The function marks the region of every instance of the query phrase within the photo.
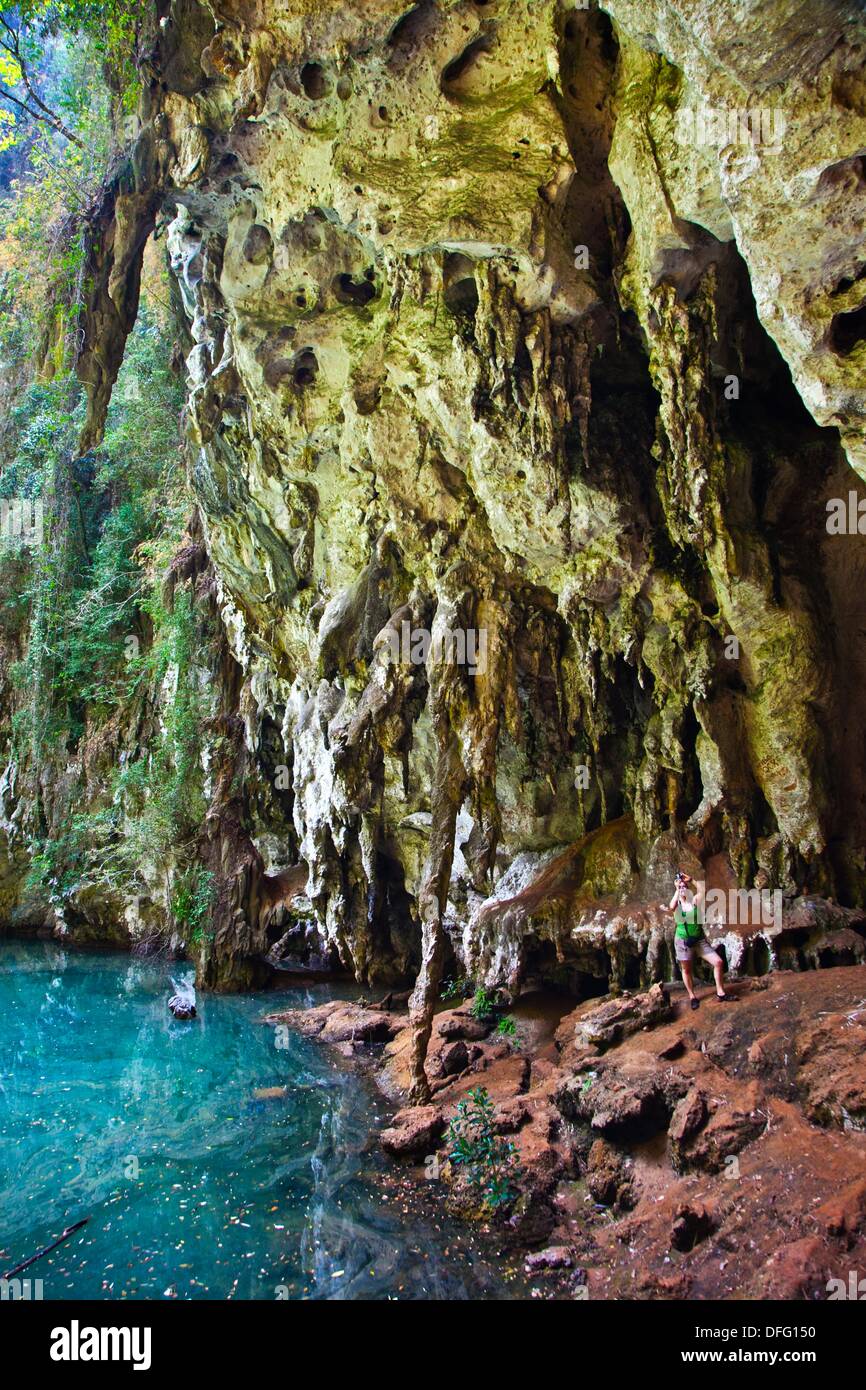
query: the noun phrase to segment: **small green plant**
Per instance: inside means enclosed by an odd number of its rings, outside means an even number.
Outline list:
[[[448,1133],[448,1157],[453,1167],[463,1173],[472,1187],[479,1192],[487,1209],[493,1212],[511,1204],[517,1197],[517,1182],[521,1171],[513,1144],[496,1133],[494,1126],[494,1107],[486,1088],[476,1087],[459,1103]]]
[[[479,1020],[484,1020],[490,1017],[495,1011],[494,999],[484,987],[479,987],[476,991],[470,1009],[471,1016]]]
[[[504,1040],[508,1041],[517,1047],[517,1029],[515,1020],[511,1016],[507,1016],[500,1019],[496,1031],[498,1036]]]
[[[441,995],[442,1000],[460,999],[465,998],[472,984],[466,976],[458,976],[460,977],[446,979],[443,984]]]

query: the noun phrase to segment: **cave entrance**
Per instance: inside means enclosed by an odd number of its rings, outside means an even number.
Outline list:
[[[668,982],[678,978],[674,970],[672,954],[668,942],[664,941],[660,945],[657,953],[655,969],[653,975],[653,982]]]
[[[622,987],[627,990],[640,990],[642,984],[641,975],[642,960],[640,956],[635,954],[627,956],[622,973]]]
[[[762,976],[768,974],[772,967],[772,959],[769,945],[764,937],[759,936],[751,943],[748,954],[748,973],[754,976]]]
[[[543,990],[567,995],[578,1001],[607,994],[610,989],[610,964],[606,955],[600,952],[584,954],[579,961],[563,961],[558,956],[554,944],[549,941],[536,941],[528,947],[523,977],[525,990]]]

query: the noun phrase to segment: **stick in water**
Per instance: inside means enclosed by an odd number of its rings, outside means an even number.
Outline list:
[[[6,1273],[2,1278],[7,1281],[15,1277],[38,1260],[53,1250],[68,1239],[76,1232],[87,1224],[89,1216],[66,1228],[58,1238],[40,1250],[35,1254]]]

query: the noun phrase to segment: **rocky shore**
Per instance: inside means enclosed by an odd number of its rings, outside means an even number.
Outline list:
[[[382,1148],[419,1177],[441,1182],[449,1211],[489,1224],[512,1248],[522,1250],[542,1296],[583,1298],[697,1298],[826,1299],[842,1280],[866,1277],[866,966],[853,966],[735,981],[725,1006],[703,990],[700,1009],[691,1012],[681,989],[667,984],[578,1003],[543,995],[526,995],[513,1007],[514,1035],[501,1032],[494,1017],[477,1018],[469,1001],[437,1011],[428,1057],[432,1101],[423,1107],[403,1104],[408,1090],[410,1033],[406,1011],[335,1001],[311,1009],[270,1014],[266,1022],[299,1030],[373,1070],[380,1088],[400,1107],[377,1137]],[[491,1211],[453,1158],[451,1127],[461,1102],[481,1088],[490,1100],[493,1133],[513,1148],[514,1191],[510,1200]]]

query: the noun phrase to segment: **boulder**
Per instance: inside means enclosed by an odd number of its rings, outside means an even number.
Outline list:
[[[314,1037],[323,1043],[370,1043],[387,1041],[399,1031],[402,1025],[399,1019],[387,1013],[346,1001],[331,1001],[311,1009],[288,1010],[267,1015],[263,1021],[270,1024],[287,1026],[305,1036]]]
[[[721,1172],[727,1160],[737,1154],[766,1130],[768,1122],[767,1113],[756,1108],[746,1108],[748,1103],[731,1101],[716,1108],[705,1125],[687,1138],[671,1143],[672,1153],[677,1170],[696,1169],[711,1173]],[[693,1120],[699,1102],[695,1099],[687,1113]]]
[[[393,1117],[392,1125],[380,1133],[380,1144],[388,1152],[397,1156],[426,1156],[434,1152],[445,1130],[445,1120],[436,1106],[430,1105],[400,1109]]]
[[[634,1202],[634,1196],[632,1178],[623,1155],[602,1139],[597,1139],[593,1143],[588,1156],[586,1168],[586,1184],[591,1196],[598,1204],[625,1210],[630,1209]]]
[[[682,1099],[675,1106],[668,1131],[672,1145],[677,1145],[697,1131],[707,1118],[707,1108],[705,1099],[701,1091],[696,1087],[692,1087]]]
[[[468,1067],[470,1062],[470,1055],[464,1040],[458,1039],[442,1048],[439,1054],[439,1059],[441,1074],[445,1076],[457,1075]]]
[[[463,1011],[454,1011],[442,1016],[436,1021],[435,1030],[439,1037],[450,1041],[458,1039],[463,1039],[469,1041],[479,1041],[485,1038],[491,1030],[492,1022],[477,1019],[467,1012]]]
[[[669,1021],[673,1015],[671,1004],[661,984],[655,984],[648,991],[634,995],[626,994],[607,1001],[587,1012],[583,1007],[562,1021],[557,1032],[557,1041],[560,1046],[568,1045],[572,1048],[590,1047],[602,1052],[636,1032]]]
[[[612,1071],[596,1077],[579,1075],[571,1078],[556,1092],[555,1103],[566,1117],[587,1122],[598,1133],[621,1140],[647,1137],[668,1127],[674,1106],[688,1088],[688,1080],[670,1068],[668,1072],[630,1075]]]
[[[553,1207],[546,1194],[538,1188],[531,1188],[519,1196],[508,1219],[508,1228],[524,1244],[539,1243],[549,1238],[556,1225],[556,1215]]]

